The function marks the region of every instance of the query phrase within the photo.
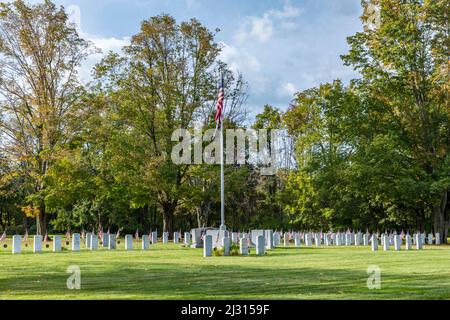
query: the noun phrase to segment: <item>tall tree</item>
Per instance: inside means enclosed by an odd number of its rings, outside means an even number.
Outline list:
[[[89,44],[79,37],[74,27],[68,23],[68,18],[63,8],[58,8],[51,2],[47,0],[40,4],[30,5],[21,0],[10,3],[0,3],[0,110],[3,118],[0,124],[0,134],[5,138],[3,149],[16,163],[22,163],[22,174],[32,181],[34,188],[30,200],[38,211],[38,233],[46,233],[46,212],[44,202],[40,194],[45,188],[45,177],[54,160],[55,153],[82,124],[75,121],[81,112],[78,106],[80,87],[77,77],[77,68],[88,53]]]

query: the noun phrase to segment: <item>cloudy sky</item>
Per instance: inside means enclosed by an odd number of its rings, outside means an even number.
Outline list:
[[[361,29],[359,18],[361,14],[360,0],[176,0],[54,0],[54,2],[65,6],[74,22],[78,24],[82,36],[90,39],[104,52],[110,50],[119,51],[122,46],[127,44],[130,36],[138,32],[141,20],[162,13],[170,13],[180,22],[195,17],[211,30],[220,29],[215,40],[223,43],[222,59],[234,69],[243,73],[250,86],[250,93],[247,108],[254,116],[266,102],[282,109],[287,108],[295,92],[306,89],[337,78],[347,81],[356,75],[350,68],[342,66],[339,56],[347,51],[346,37]],[[82,73],[83,78],[88,79],[90,66],[100,59],[100,55],[90,57]]]

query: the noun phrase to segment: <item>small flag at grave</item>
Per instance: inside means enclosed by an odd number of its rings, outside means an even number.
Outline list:
[[[1,237],[0,236],[0,241],[5,241],[6,239],[6,229],[5,229]]]

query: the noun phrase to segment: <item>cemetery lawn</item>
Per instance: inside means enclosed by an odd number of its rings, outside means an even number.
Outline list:
[[[42,254],[32,254],[30,246],[19,255],[11,255],[10,247],[0,249],[0,299],[390,299],[450,299],[450,246],[425,246],[423,251],[405,251],[371,252],[370,247],[348,247],[278,248],[271,250],[264,256],[255,256],[253,248],[249,257],[237,256],[202,258],[202,249],[190,249],[174,244],[157,244],[145,252],[137,249],[125,253],[122,240],[116,251],[105,250],[73,252],[65,250],[59,254],[44,246]],[[81,271],[81,290],[68,290],[65,283],[70,275],[66,271],[69,265],[78,265]],[[381,290],[371,290],[367,288],[367,269],[372,264],[381,268]],[[134,248],[139,248],[137,241]]]

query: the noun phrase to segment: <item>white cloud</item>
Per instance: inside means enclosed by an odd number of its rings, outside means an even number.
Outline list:
[[[222,50],[220,55],[220,59],[228,64],[231,69],[235,72],[239,71],[242,72],[248,71],[257,72],[259,71],[261,66],[259,61],[256,57],[249,54],[247,50],[243,48],[239,48],[235,46],[228,45],[221,41]]]
[[[300,15],[302,11],[298,8],[293,6],[289,0],[286,0],[282,10],[270,10],[264,13],[263,15],[258,17],[254,16],[247,16],[235,37],[236,41],[240,43],[256,40],[262,43],[268,42],[278,27],[284,30],[292,30],[297,26],[292,20]]]
[[[293,97],[294,94],[298,91],[293,83],[289,82],[282,84],[278,89],[278,93],[282,96],[286,96]]]
[[[82,29],[81,10],[78,5],[68,5],[67,10],[68,18],[69,22],[75,24],[76,29],[81,38],[91,41],[96,48],[101,50],[101,52],[90,55],[84,62],[79,69],[79,73],[81,80],[86,82],[91,79],[91,71],[94,66],[101,60],[104,54],[110,51],[116,52],[120,52],[123,46],[129,45],[130,41],[130,37],[117,38],[113,37],[108,38],[90,34]]]

